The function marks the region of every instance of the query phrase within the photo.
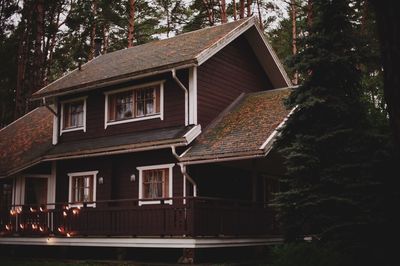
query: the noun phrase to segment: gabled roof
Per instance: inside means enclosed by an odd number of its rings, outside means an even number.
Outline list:
[[[268,73],[273,84],[276,88],[289,86],[290,82],[282,66],[253,18],[248,18],[179,35],[171,38],[148,43],[102,55],[90,61],[82,66],[81,70],[76,69],[33,94],[33,98],[37,98],[67,94],[96,88],[118,83],[148,75],[170,71],[173,68],[186,68],[192,66],[200,65],[240,35],[244,34],[251,39],[250,44],[259,58],[264,68]]]
[[[290,112],[284,105],[284,99],[290,94],[290,88],[243,94],[214,120],[195,141],[192,147],[187,150],[180,158],[181,162],[200,163],[203,161],[242,157],[251,156],[265,156],[270,150],[279,125],[283,122]]]
[[[52,141],[53,115],[46,107],[39,107],[0,130],[0,176],[5,176],[14,172],[14,170],[29,166],[39,161],[41,157],[52,147]]]

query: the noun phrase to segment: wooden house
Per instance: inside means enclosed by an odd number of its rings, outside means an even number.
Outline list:
[[[254,19],[249,18],[180,35],[99,56],[34,93],[33,100],[42,101],[42,106],[25,115],[0,131],[0,244],[34,245],[169,248],[206,248],[269,245],[281,240],[275,224],[274,211],[267,205],[279,185],[277,178],[283,171],[282,160],[271,148],[278,129],[289,113],[283,104],[283,99],[288,96],[291,84],[280,62]]]

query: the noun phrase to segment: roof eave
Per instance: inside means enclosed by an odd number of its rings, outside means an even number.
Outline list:
[[[158,68],[153,68],[145,70],[122,75],[101,80],[94,82],[82,84],[75,86],[68,87],[58,90],[54,92],[40,92],[46,88],[52,84],[50,84],[38,91],[33,94],[30,101],[33,101],[48,97],[55,97],[60,96],[87,91],[104,87],[118,84],[159,74],[163,74],[169,72],[173,69],[183,69],[193,67],[198,65],[197,59],[192,59],[173,64],[166,65]],[[68,74],[60,78],[61,79],[65,77],[70,74]]]

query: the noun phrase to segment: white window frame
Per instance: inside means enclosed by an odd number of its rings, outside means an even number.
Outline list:
[[[139,172],[139,206],[149,204],[161,204],[161,200],[152,200],[140,201],[140,199],[144,200],[143,195],[143,171],[148,170],[156,170],[167,169],[169,170],[168,183],[169,181],[168,187],[169,193],[169,197],[173,197],[173,167],[175,166],[175,163],[174,163],[169,164],[153,165],[145,166],[136,167]],[[172,206],[172,200],[165,200],[164,203],[167,204],[171,204]]]
[[[95,202],[96,200],[96,195],[97,179],[97,175],[99,171],[87,171],[83,172],[78,172],[68,173],[69,179],[69,195],[68,200],[70,204],[69,203],[69,207],[83,207],[84,203],[72,203],[72,196],[73,190],[72,192],[73,186],[72,181],[74,177],[81,176],[88,176],[92,175],[93,177],[93,199],[91,199]],[[88,204],[85,206],[90,207],[96,207],[96,203],[92,203],[93,204]]]
[[[121,89],[105,92],[105,105],[104,122],[104,126],[105,130],[108,126],[114,125],[128,123],[132,122],[159,118],[160,120],[164,120],[164,86],[165,80],[161,80],[154,82],[146,83]],[[159,84],[160,90],[160,112],[156,114],[133,118],[114,121],[109,121],[109,112],[108,108],[109,96],[110,95],[127,91],[132,91],[136,89],[144,88],[154,86]]]
[[[87,102],[86,104],[87,97],[79,97],[81,98],[76,98],[64,101],[61,102],[61,107],[60,126],[60,137],[64,132],[78,131],[82,130],[82,131],[86,132],[86,126]],[[84,126],[65,129],[64,128],[64,105],[67,103],[77,102],[79,101],[83,101],[83,125]]]

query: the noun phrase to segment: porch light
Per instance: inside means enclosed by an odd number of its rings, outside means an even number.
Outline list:
[[[100,185],[104,183],[104,178],[103,177],[99,177],[98,180],[98,182]]]
[[[135,182],[136,178],[135,174],[132,174],[130,177],[130,181],[133,182]]]

